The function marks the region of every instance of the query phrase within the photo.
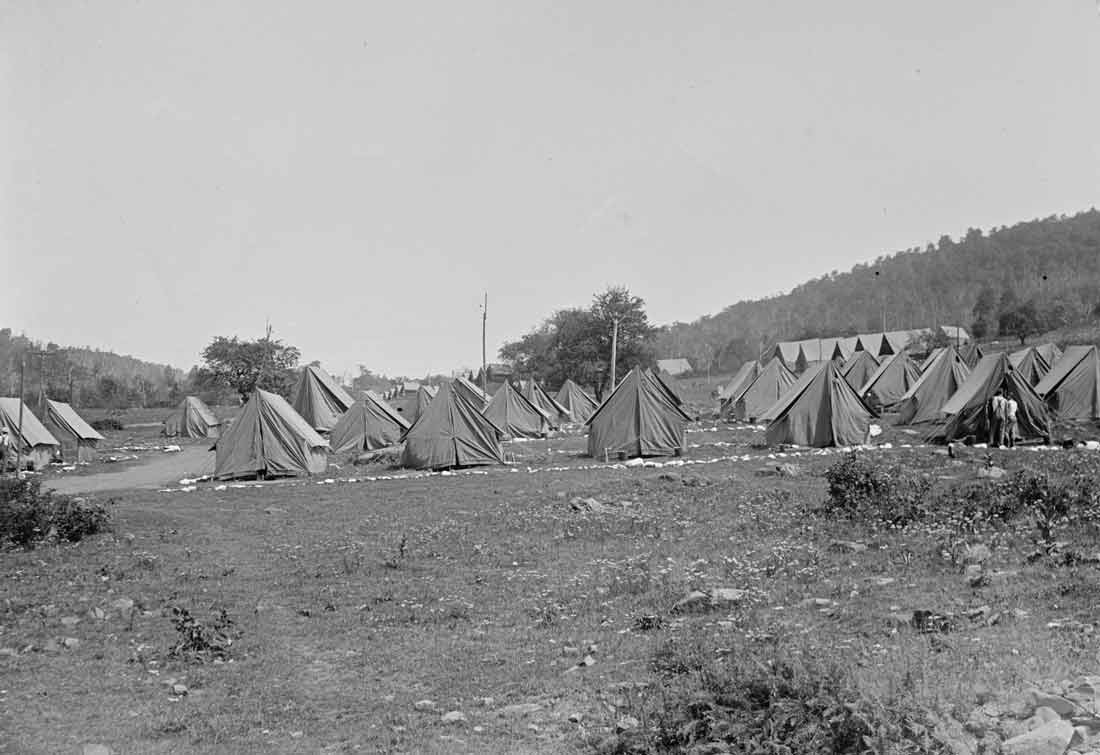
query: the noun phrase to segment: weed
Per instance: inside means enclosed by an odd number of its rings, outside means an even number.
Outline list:
[[[828,483],[828,496],[822,507],[824,513],[892,525],[904,525],[922,518],[926,515],[931,483],[924,476],[897,465],[884,465],[864,455],[851,452],[824,473]]]
[[[408,540],[407,533],[403,533],[392,557],[383,562],[385,567],[392,569],[399,569],[405,561],[407,557]]]
[[[193,616],[188,609],[173,605],[171,621],[179,637],[168,653],[173,657],[181,657],[200,662],[215,659],[226,659],[235,638],[239,638],[240,633],[224,608],[217,612],[210,620],[204,621]]]
[[[41,491],[41,480],[12,477],[0,479],[0,542],[9,541],[23,548],[31,548],[41,541],[55,538],[62,541],[77,542],[88,536],[108,530],[111,515],[105,506],[83,499],[55,494],[50,491]]]

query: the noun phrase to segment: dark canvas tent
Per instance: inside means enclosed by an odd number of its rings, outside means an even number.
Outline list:
[[[8,428],[13,456],[17,449],[16,444],[20,442],[19,423],[20,404],[23,404],[22,425],[22,445],[24,462],[34,469],[40,469],[50,462],[60,446],[59,442],[19,398],[0,398],[0,423]],[[15,462],[14,457],[11,461],[13,467]]]
[[[1034,347],[1043,358],[1048,365],[1052,366],[1057,363],[1064,353],[1055,343],[1047,343],[1038,345]]]
[[[421,385],[417,390],[415,399],[413,416],[411,421],[414,422],[425,412],[428,406],[434,398],[438,389],[432,387],[427,385]]]
[[[961,357],[972,371],[979,361],[985,356],[984,352],[978,344],[971,342],[960,347],[959,352]]]
[[[459,376],[452,381],[452,385],[455,391],[479,411],[483,410],[490,400],[490,396],[487,394],[478,386],[465,377]]]
[[[326,470],[329,444],[278,394],[256,389],[242,409],[241,413],[216,442],[215,478],[222,479],[262,476],[269,477],[320,474]]]
[[[897,409],[899,413],[898,424],[916,424],[937,421],[943,419],[942,408],[962,385],[970,374],[969,369],[954,347],[941,349],[932,363],[923,371],[918,379],[897,404]]]
[[[865,385],[879,368],[880,364],[877,358],[870,351],[857,351],[845,362],[841,369],[841,374],[853,389],[857,391]]]
[[[405,467],[423,469],[437,469],[505,463],[500,442],[504,432],[480,413],[480,409],[466,399],[456,380],[442,385],[424,414],[420,416],[404,437],[405,445],[402,462]]]
[[[670,397],[667,391],[649,371],[634,367],[587,422],[589,455],[598,458],[608,455],[646,456],[679,454],[686,450],[686,425],[691,419]]]
[[[754,379],[759,375],[761,368],[760,363],[756,360],[750,360],[743,364],[729,381],[719,388],[718,393],[718,398],[723,401],[729,398],[737,395]]]
[[[759,417],[779,399],[796,381],[795,375],[778,359],[773,359],[761,370],[759,375],[736,396],[731,396],[723,407],[722,415],[726,417],[731,416],[743,421],[753,421]]]
[[[919,377],[919,371],[906,352],[902,351],[890,356],[881,363],[878,369],[858,391],[860,396],[871,406],[877,408],[890,407],[901,399]]]
[[[308,365],[302,372],[295,390],[292,403],[294,409],[317,431],[328,432],[335,426],[340,417],[355,401],[337,382],[321,369],[313,365]]]
[[[1009,361],[1015,371],[1027,380],[1030,385],[1035,386],[1050,370],[1051,365],[1036,347],[1027,347],[1009,355]]]
[[[523,394],[515,390],[506,380],[496,392],[482,413],[487,418],[508,437],[532,438],[543,437],[552,424],[550,418],[544,410],[534,404]]]
[[[1100,357],[1096,346],[1069,346],[1059,360],[1036,387],[1036,391],[1059,417],[1069,420],[1100,420]]]
[[[940,410],[947,416],[944,425],[931,433],[928,439],[949,441],[972,436],[983,442],[989,439],[989,416],[991,399],[999,388],[1017,402],[1017,430],[1023,439],[1045,438],[1050,435],[1050,420],[1048,410],[1030,384],[1012,368],[1006,354],[1000,353],[984,356],[959,389]]]
[[[843,377],[832,361],[827,361],[808,371],[760,418],[767,423],[767,441],[770,446],[784,443],[814,447],[849,446],[865,442],[873,414]]]
[[[334,453],[373,451],[397,444],[402,436],[412,426],[403,416],[374,392],[369,390],[364,392],[363,398],[355,402],[340,418],[329,435],[329,445]]]
[[[569,412],[571,421],[583,424],[595,412],[599,405],[595,400],[585,392],[574,382],[567,378],[554,399]]]
[[[94,429],[67,403],[57,401],[47,400],[45,426],[60,443],[61,457],[65,462],[85,462],[94,459],[98,442],[104,440],[103,436]]]
[[[165,435],[169,437],[204,438],[217,438],[220,433],[220,422],[207,405],[195,396],[188,396],[182,401],[173,414],[165,420]]]
[[[568,409],[554,399],[534,380],[527,380],[522,383],[522,395],[543,413],[549,422],[551,427],[555,429],[570,421],[571,417]]]
[[[676,404],[677,406],[681,406],[685,403],[680,393],[681,387],[678,380],[670,374],[661,370],[650,369],[650,373]]]

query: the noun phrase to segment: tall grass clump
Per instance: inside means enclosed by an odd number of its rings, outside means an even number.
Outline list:
[[[922,475],[900,466],[888,464],[859,453],[849,453],[824,473],[828,484],[828,496],[819,510],[823,514],[892,525],[904,525],[925,517],[929,511],[931,482]]]
[[[23,548],[32,548],[38,543],[49,540],[77,542],[88,536],[107,530],[110,522],[110,515],[106,507],[98,503],[42,490],[40,479],[0,478],[0,543],[10,543]]]

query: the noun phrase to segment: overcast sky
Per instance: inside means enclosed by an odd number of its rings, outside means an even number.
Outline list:
[[[1088,209],[1100,196],[1100,17],[1096,0],[762,2],[637,0],[370,2],[157,2],[0,0],[0,324],[66,345],[92,345],[189,368],[214,334],[259,337],[269,317],[277,334],[340,376],[362,363],[380,373],[417,375],[480,363],[480,302],[489,291],[489,355],[560,307],[585,305],[608,284],[623,284],[645,299],[654,322],[689,321],[739,300],[784,291],[810,277],[964,230]]]

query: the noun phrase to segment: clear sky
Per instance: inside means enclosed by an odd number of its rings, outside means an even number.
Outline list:
[[[415,375],[480,363],[480,301],[489,291],[489,355],[560,307],[583,305],[608,284],[623,284],[645,299],[654,322],[688,321],[734,302],[786,290],[812,276],[965,230],[1087,209],[1100,198],[1100,15],[1096,0],[965,0],[794,2],[623,0],[488,0],[401,2],[179,2],[0,0],[0,324],[63,344],[98,346],[188,368],[214,334],[260,337],[267,317],[279,335],[338,375],[364,364],[378,372]]]

